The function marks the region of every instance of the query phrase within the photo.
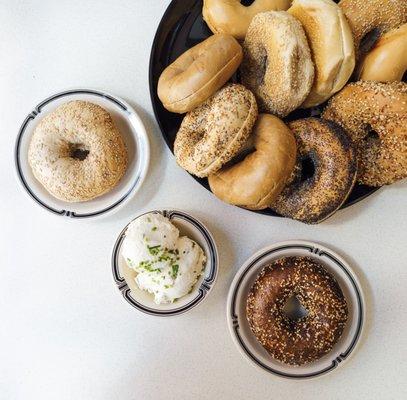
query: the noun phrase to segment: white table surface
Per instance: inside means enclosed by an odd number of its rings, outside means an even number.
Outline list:
[[[0,139],[0,347],[0,400],[65,399],[268,399],[405,399],[407,395],[407,251],[407,181],[383,189],[366,200],[340,212],[323,224],[315,226],[255,214],[221,203],[178,167],[162,139],[152,113],[148,84],[148,65],[151,44],[157,25],[170,0],[0,0]],[[363,285],[367,302],[367,322],[363,343],[348,363],[331,374],[316,380],[298,382],[283,380],[256,369],[243,358],[234,346],[226,326],[226,296],[233,276],[244,260],[261,247],[273,242],[296,238],[318,241],[336,250],[351,262]],[[37,103],[52,93],[71,87],[100,88],[124,98],[139,111],[148,129],[152,147],[151,169],[141,192],[124,208],[115,215],[99,221],[79,221],[53,216],[39,207],[21,191],[14,172],[13,145],[21,122]],[[192,312],[173,319],[164,319],[142,315],[124,301],[113,283],[110,267],[110,251],[117,233],[136,213],[159,207],[176,207],[190,212],[206,223],[213,233],[219,247],[221,264],[217,284],[208,299]]]

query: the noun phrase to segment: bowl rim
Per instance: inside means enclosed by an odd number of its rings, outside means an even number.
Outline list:
[[[64,216],[73,219],[92,219],[99,218],[110,215],[124,206],[135,194],[141,187],[147,175],[150,162],[150,143],[146,127],[140,116],[132,106],[119,97],[101,90],[86,88],[73,88],[60,91],[49,96],[33,107],[33,111],[27,114],[19,129],[15,142],[14,151],[14,156],[15,172],[23,192],[37,204],[47,211],[57,216]],[[120,198],[104,208],[84,213],[70,211],[65,208],[59,209],[48,204],[34,193],[27,182],[20,161],[21,155],[21,142],[30,121],[35,119],[41,112],[43,107],[52,102],[71,95],[91,95],[99,97],[114,104],[119,108],[122,115],[128,119],[130,116],[135,119],[140,127],[140,135],[134,135],[134,139],[143,153],[143,162],[140,168],[140,174],[132,183],[130,187]]]
[[[206,226],[199,220],[184,211],[172,207],[170,208],[159,208],[144,212],[135,216],[125,225],[118,235],[113,245],[111,253],[111,267],[114,282],[124,298],[128,303],[139,311],[153,316],[166,317],[177,316],[185,313],[201,304],[211,291],[216,283],[219,267],[219,256],[215,240]],[[178,217],[197,228],[200,233],[207,244],[210,254],[206,254],[207,258],[211,259],[209,275],[205,277],[199,287],[194,288],[197,294],[190,302],[183,306],[165,310],[160,310],[137,301],[130,296],[131,290],[128,286],[124,278],[120,274],[120,269],[118,259],[121,246],[125,236],[125,233],[130,223],[142,216],[154,212],[159,213],[170,219],[174,216]]]
[[[282,379],[299,380],[307,380],[319,378],[333,371],[350,359],[359,345],[365,329],[366,311],[366,306],[364,292],[357,276],[347,261],[344,260],[339,254],[327,247],[319,243],[305,240],[289,240],[272,244],[264,247],[256,252],[245,261],[234,276],[228,292],[226,312],[228,329],[233,342],[240,352],[248,362],[264,372],[267,372]],[[238,322],[238,317],[235,313],[235,308],[237,293],[240,287],[240,284],[244,277],[252,268],[256,266],[260,258],[272,252],[289,249],[290,247],[309,251],[311,255],[325,255],[345,272],[354,290],[355,297],[357,298],[358,318],[356,332],[349,347],[336,358],[329,367],[315,373],[303,374],[292,374],[279,371],[272,368],[264,364],[253,354],[247,348],[237,332]]]

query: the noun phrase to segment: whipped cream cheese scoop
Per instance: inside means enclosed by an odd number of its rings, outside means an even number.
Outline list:
[[[154,295],[155,304],[171,303],[190,292],[202,273],[206,263],[206,258],[202,249],[196,242],[185,236],[179,236],[179,230],[171,223],[169,219],[158,213],[148,213],[134,220],[127,228],[123,244],[122,253],[129,268],[137,272],[135,280],[138,287]]]

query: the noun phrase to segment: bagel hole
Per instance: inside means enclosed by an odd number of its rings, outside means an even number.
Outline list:
[[[366,141],[378,141],[380,139],[379,135],[372,127],[368,126],[368,132],[364,139]]]
[[[301,165],[301,169],[300,182],[303,182],[313,177],[315,173],[315,163],[312,157],[308,156],[303,158],[300,161]]]
[[[282,312],[283,310],[284,315],[293,321],[296,321],[307,316],[308,315],[308,311],[302,305],[298,298],[294,295],[287,300],[287,301],[284,306]]]
[[[255,0],[241,0],[240,3],[244,6],[249,6],[253,3],[254,3]]]
[[[407,82],[407,71],[405,71],[402,77],[402,81],[405,82]]]
[[[372,49],[372,48],[376,42],[379,38],[380,34],[380,30],[376,28],[374,28],[374,29],[365,34],[361,40],[360,44],[359,49],[361,53],[365,53]]]
[[[74,159],[76,159],[82,161],[86,159],[89,153],[89,150],[85,149],[82,144],[70,144],[70,157]]]

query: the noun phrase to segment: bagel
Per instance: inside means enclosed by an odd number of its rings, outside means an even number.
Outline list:
[[[42,119],[34,131],[29,145],[28,158],[29,164],[35,177],[51,195],[63,201],[70,202],[79,202],[93,199],[109,191],[118,183],[125,173],[127,165],[127,155],[125,145],[120,133],[115,126],[109,113],[98,105],[85,101],[71,101],[61,105]]]
[[[390,30],[398,27],[407,22],[407,0],[342,0],[338,3],[347,19],[353,35],[356,55],[358,59],[362,52],[361,49],[361,43],[365,36],[372,33],[376,36],[380,36]]]
[[[407,69],[407,23],[400,27],[392,30],[383,35],[375,44],[366,56],[360,66],[359,79],[366,81],[375,81],[384,82],[401,81]]]
[[[161,75],[158,82],[158,96],[166,109],[172,112],[179,113],[184,113],[192,110],[205,101],[225,84],[236,71],[242,60],[242,49],[238,42],[232,36],[223,34],[218,34],[212,36],[185,52],[164,70]]]
[[[293,135],[286,125],[277,117],[263,113],[258,119],[253,132],[254,147],[255,151],[246,156],[242,161],[229,167],[224,168],[209,176],[209,184],[212,191],[217,197],[228,203],[254,210],[265,209],[278,196],[293,171],[296,158],[296,143]]]
[[[174,143],[174,153],[178,164],[187,171],[199,177],[206,177],[220,169],[224,164],[232,159],[240,150],[250,135],[258,114],[256,101],[254,95],[241,84],[229,84],[216,93],[200,106],[187,114],[181,124]]]
[[[330,351],[340,338],[345,327],[348,317],[348,309],[345,297],[336,279],[318,262],[310,257],[284,257],[273,261],[264,267],[252,286],[247,297],[246,308],[247,319],[252,332],[261,344],[273,358],[288,365],[302,365],[319,359]],[[307,311],[306,315],[298,318],[286,312],[286,306],[293,298]]]
[[[303,103],[311,88],[314,77],[314,69],[308,44],[304,31],[300,23],[292,16],[284,11],[259,13],[254,17],[249,27],[243,46],[244,57],[241,67],[241,82],[254,93],[258,102],[261,111],[270,113],[280,117],[284,117]]]
[[[291,181],[283,190],[271,206],[277,213],[306,223],[313,224],[321,222],[333,214],[344,203],[352,189],[356,179],[357,168],[356,153],[351,141],[339,125],[332,122],[314,118],[309,118],[294,121],[288,124],[297,141],[297,162],[294,175]]]
[[[220,33],[229,34],[240,40],[244,39],[250,23],[254,16],[260,12],[286,10],[290,7],[291,0],[256,0],[249,6],[245,6],[241,4],[241,0],[204,0],[202,13],[203,17],[210,29],[214,33]]]
[[[368,81],[360,81],[348,85],[340,92],[332,98],[324,112],[322,117],[336,122],[345,129],[355,144],[358,152],[359,169],[358,178],[359,182],[371,186],[380,186],[391,183],[407,177],[407,84],[402,82],[383,83]]]
[[[349,79],[353,71],[355,64],[355,57],[352,33],[345,17],[340,7],[331,0],[295,0],[288,12],[300,21],[305,31],[311,51],[311,53],[315,68],[315,76],[312,88],[308,96],[302,105],[303,108],[313,107],[324,102],[343,87]]]

